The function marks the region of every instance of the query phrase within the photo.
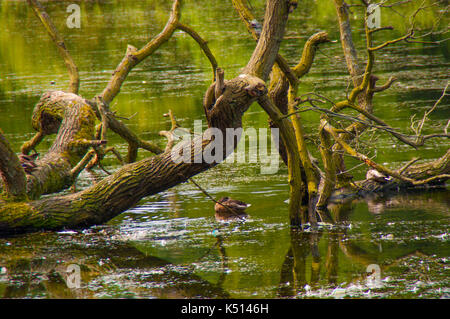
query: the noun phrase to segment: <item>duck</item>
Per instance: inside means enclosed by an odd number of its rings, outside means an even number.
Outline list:
[[[31,173],[37,166],[35,162],[35,161],[39,155],[38,153],[33,153],[35,154],[29,155],[22,154],[18,155],[19,161],[24,170],[26,174],[31,174]]]
[[[237,219],[243,219],[249,215],[245,212],[245,209],[251,206],[251,205],[244,202],[227,197],[223,197],[214,205],[215,210],[215,214],[216,220],[223,221],[227,221]]]
[[[366,179],[375,181],[379,183],[385,183],[391,180],[393,178],[380,172],[375,169],[371,169],[367,171],[366,175]]]

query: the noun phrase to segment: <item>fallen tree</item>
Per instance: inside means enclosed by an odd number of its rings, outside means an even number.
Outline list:
[[[296,1],[278,0],[267,0],[263,25],[258,24],[242,0],[233,0],[233,5],[257,42],[251,57],[239,76],[226,80],[207,44],[193,29],[181,23],[181,0],[174,0],[169,19],[163,31],[139,50],[130,45],[103,92],[89,100],[76,94],[79,86],[77,71],[63,42],[41,5],[36,0],[28,0],[67,62],[71,81],[68,92],[45,92],[33,111],[32,124],[38,133],[22,146],[22,154],[27,155],[47,136],[56,134],[55,140],[47,153],[34,163],[35,167],[28,172],[21,167],[20,160],[11,148],[4,136],[0,133],[0,170],[3,183],[3,191],[0,201],[0,234],[6,234],[33,231],[84,227],[105,222],[136,204],[141,198],[152,195],[187,181],[191,177],[216,165],[226,158],[238,144],[239,137],[227,137],[226,128],[242,128],[242,116],[253,102],[258,102],[270,117],[271,126],[279,128],[282,141],[279,151],[288,167],[290,192],[289,217],[292,226],[301,226],[308,222],[315,226],[320,212],[326,209],[332,195],[342,187],[349,187],[355,191],[360,190],[363,184],[350,183],[351,179],[346,174],[342,154],[347,153],[387,176],[392,176],[391,185],[413,186],[445,183],[449,176],[449,155],[430,163],[408,166],[395,171],[376,163],[349,144],[367,128],[375,126],[391,134],[403,142],[418,148],[427,138],[449,137],[448,133],[422,137],[419,126],[414,139],[398,132],[372,114],[372,99],[375,93],[389,88],[394,79],[390,79],[381,87],[376,86],[377,78],[372,72],[375,51],[401,40],[413,38],[412,32],[401,38],[373,47],[371,38],[376,31],[366,28],[368,59],[364,70],[359,66],[351,35],[344,1],[335,0],[340,25],[341,41],[354,87],[345,101],[335,102],[314,94],[297,95],[299,81],[312,67],[316,46],[330,41],[325,31],[315,34],[306,42],[300,62],[292,68],[278,52],[284,34],[289,13],[296,7]],[[215,80],[206,92],[203,105],[209,128],[220,130],[225,138],[221,157],[212,162],[194,160],[199,154],[216,152],[215,136],[210,129],[191,141],[178,143],[163,150],[153,143],[141,139],[110,111],[109,105],[134,67],[158,49],[177,29],[186,32],[199,44],[211,63]],[[53,194],[72,186],[82,169],[99,165],[107,152],[113,152],[122,163],[121,155],[107,144],[107,130],[113,130],[128,143],[127,164],[93,186],[76,193],[41,198],[41,194]],[[319,167],[311,157],[298,109],[304,102],[323,113],[318,134],[323,167]],[[342,115],[354,122],[350,126],[337,129],[332,120]],[[157,155],[136,162],[138,148],[145,149]],[[360,117],[350,117],[341,113],[345,108],[359,111]],[[317,107],[317,103],[331,103],[331,109]],[[188,157],[189,161],[177,160]]]
[[[124,166],[115,173],[86,190],[70,195],[50,197],[38,200],[24,201],[18,196],[9,200],[2,199],[0,211],[0,229],[1,233],[30,231],[42,229],[59,229],[65,227],[83,227],[104,222],[134,205],[142,198],[168,189],[213,166],[218,163],[175,163],[171,154],[178,150],[182,151],[185,145],[177,144],[173,150]],[[89,146],[100,147],[106,140],[94,140],[94,113],[102,120],[102,132],[114,126],[114,118],[107,108],[107,101],[112,99],[102,94],[91,102],[69,93],[51,92],[44,95],[34,111],[34,127],[39,130],[39,135],[44,136],[55,132],[59,119],[61,123],[54,144],[43,158],[37,162],[37,168],[27,176],[28,184],[35,179],[37,184],[41,184],[40,193],[54,192],[68,187],[87,161],[83,157]],[[267,21],[274,19],[277,23],[267,23],[263,32],[267,41],[258,45],[243,74],[225,82],[220,96],[215,96],[214,106],[205,109],[209,126],[221,129],[241,127],[242,116],[251,104],[267,92],[265,84],[260,78],[267,78],[281,43],[277,39],[282,38],[287,17],[287,1],[267,1]],[[139,58],[143,49],[148,53],[155,49],[151,44],[159,43],[154,40],[140,51],[127,49],[127,55],[116,70],[106,92],[117,92],[126,75],[131,69],[128,60],[136,62],[135,55]],[[178,23],[180,6],[180,1],[176,0],[173,5],[172,14],[166,27],[157,39],[167,39]],[[191,158],[195,157],[195,152],[204,152],[212,140],[209,132],[191,141]],[[9,169],[2,169],[5,185],[4,189],[8,195],[12,195],[10,189]],[[130,162],[135,158],[135,143],[130,143]],[[31,186],[24,191],[31,198],[37,197]],[[233,149],[224,149],[224,155],[231,153]],[[60,167],[54,164],[54,160],[61,161]],[[6,161],[6,168],[14,162]],[[238,140],[233,138],[232,144],[236,145]],[[44,167],[52,167],[47,172]],[[200,151],[195,145],[201,145]]]

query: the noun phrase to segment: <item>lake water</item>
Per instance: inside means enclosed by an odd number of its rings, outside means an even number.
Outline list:
[[[287,169],[281,162],[277,174],[261,175],[259,163],[223,163],[194,179],[216,199],[227,195],[252,204],[248,211],[250,218],[244,222],[220,223],[215,220],[212,201],[190,182],[143,200],[105,225],[74,231],[36,233],[0,239],[0,296],[7,298],[177,298],[181,297],[212,298],[224,297],[237,298],[450,298],[450,252],[449,237],[450,205],[449,188],[360,200],[334,209],[337,225],[321,224],[318,232],[292,230],[289,226],[287,203],[288,196]],[[171,40],[132,71],[111,107],[119,115],[132,118],[124,121],[143,138],[165,145],[165,140],[157,132],[170,128],[170,121],[162,115],[171,109],[183,127],[192,128],[195,120],[203,120],[202,97],[212,78],[209,64],[193,40],[177,31]],[[33,136],[31,116],[34,105],[45,90],[66,90],[68,78],[64,65],[44,30],[25,1],[1,0],[0,8],[0,127],[18,152],[22,143]],[[128,43],[140,48],[165,25],[170,8],[170,1],[105,1],[81,2],[81,29],[66,28],[67,7],[73,1],[51,1],[44,4],[62,35],[80,70],[81,83],[80,96],[91,98],[103,90],[112,72],[123,56]],[[399,79],[395,86],[374,98],[375,114],[403,132],[410,134],[410,116],[421,117],[438,99],[449,78],[449,41],[436,45],[420,43],[394,45],[377,55],[376,73],[384,83],[392,74]],[[206,39],[228,79],[236,76],[248,60],[255,45],[232,8],[231,1],[186,1],[181,20],[191,26]],[[339,39],[332,1],[308,0],[290,18],[286,38],[281,51],[293,65],[297,61],[303,44],[310,35],[321,30],[328,31],[331,39]],[[348,78],[339,42],[320,46],[312,71],[301,80],[300,93],[315,91],[337,101],[345,97]],[[399,143],[386,134],[379,133],[375,141],[370,130],[361,140],[366,142],[366,151],[379,162],[394,168],[400,167],[413,157],[429,160],[441,156],[448,148],[448,140],[434,139],[418,150]],[[450,117],[449,99],[445,98],[426,122],[424,133],[441,132]],[[383,7],[382,18],[395,27],[395,31],[384,35],[379,41],[401,35],[406,27],[401,13]],[[267,116],[255,103],[244,116],[244,127],[267,128]],[[71,264],[80,266],[81,289],[69,289],[65,281],[67,269]],[[421,27],[429,28],[443,9],[437,7],[425,12],[418,22]],[[77,183],[78,190],[88,186],[106,173],[97,170],[95,174],[83,172]],[[306,129],[311,132],[317,129],[319,114],[305,111],[302,116]],[[356,179],[363,178],[366,168],[348,157],[347,163]],[[353,24],[355,40],[363,58],[361,21],[357,20]],[[108,140],[124,155],[127,147],[120,138],[111,133]],[[372,264],[380,278],[374,282],[368,279],[366,271]],[[111,171],[118,167],[113,157],[106,157],[104,166]],[[262,15],[262,1],[251,1],[258,16]],[[42,153],[52,144],[48,137],[37,149]],[[309,148],[317,157],[317,147],[312,143]],[[140,150],[140,159],[151,154]],[[446,38],[435,34],[433,41]],[[352,8],[358,18],[359,8]]]

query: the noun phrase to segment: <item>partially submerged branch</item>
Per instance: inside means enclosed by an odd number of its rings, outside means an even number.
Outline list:
[[[369,166],[382,173],[388,176],[391,176],[399,180],[410,184],[416,186],[427,184],[436,181],[444,181],[450,178],[450,175],[448,169],[444,169],[444,172],[441,174],[418,180],[404,175],[399,173],[373,161],[365,155],[360,153],[355,150],[349,145],[341,139],[335,129],[328,124],[325,129],[334,139],[349,155],[365,163]],[[447,153],[447,157],[450,153],[450,149]]]
[[[195,162],[194,158],[206,152],[211,153],[211,143],[212,139],[211,132],[206,131],[202,136],[198,136],[192,141],[185,141],[174,146],[174,150],[133,163],[124,166],[112,175],[104,179],[93,186],[77,193],[63,196],[50,197],[21,204],[16,206],[4,205],[0,206],[0,233],[4,234],[39,230],[43,229],[54,230],[66,227],[70,228],[85,227],[95,224],[103,223],[137,203],[142,198],[162,191],[186,181],[191,177],[216,165],[233,151],[238,142],[233,136],[230,142],[233,148],[228,148],[229,143],[224,142],[223,156],[212,162]],[[226,89],[210,111],[211,126],[218,128],[225,132],[226,128],[241,128],[243,114],[255,100],[267,92],[263,82],[255,77],[245,75],[226,82]],[[74,151],[78,154],[85,154],[79,149],[64,149],[65,143],[56,143],[41,161],[60,160],[62,153],[54,153],[58,151]],[[62,128],[71,123],[76,123],[70,120],[76,114],[80,114],[80,119],[86,119],[85,114],[75,107],[69,108],[60,129],[61,136],[56,139],[61,141],[66,137],[72,140],[73,136],[62,133]],[[92,122],[90,126],[92,135],[95,129]],[[91,110],[88,118],[93,119],[94,115]],[[188,155],[188,160],[184,161],[184,155]],[[71,176],[68,169],[68,175],[65,181]],[[77,106],[83,107],[82,103]]]
[[[298,226],[304,224],[306,220],[301,207],[303,198],[306,193],[306,188],[302,178],[302,163],[292,123],[289,119],[283,118],[283,115],[273,103],[268,96],[263,96],[258,101],[258,102],[280,130],[280,134],[286,147],[288,171],[289,197],[289,210],[290,222],[292,226]]]

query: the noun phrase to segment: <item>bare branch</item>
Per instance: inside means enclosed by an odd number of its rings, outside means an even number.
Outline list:
[[[192,37],[199,45],[210,62],[213,70],[213,76],[215,80],[215,77],[216,69],[218,65],[216,60],[209,48],[206,41],[193,29],[188,26],[178,22],[177,27],[179,29],[183,31]]]
[[[438,105],[443,99],[447,94],[446,92],[450,83],[448,81],[440,97],[430,109],[424,113],[424,115],[422,119],[414,130],[417,136],[420,136],[421,132],[422,132],[423,126],[426,120],[431,113],[435,110]]]
[[[402,175],[404,171],[419,160],[421,159],[419,158],[414,158],[412,159],[402,167],[398,170],[398,174]]]
[[[173,147],[175,139],[174,136],[174,131],[179,127],[176,121],[176,119],[171,110],[168,110],[170,111],[166,114],[163,115],[165,116],[169,116],[169,117],[171,121],[171,127],[169,131],[161,131],[160,130],[159,135],[166,137],[168,140],[168,142],[166,146],[165,151],[166,152],[170,151]]]
[[[330,110],[316,106],[313,99],[307,98],[305,99],[298,99],[296,102],[297,105],[307,102],[313,107],[309,109],[304,109],[290,113],[281,117],[282,118],[290,117],[297,113],[303,112],[306,110],[318,111],[332,116],[363,124],[368,127],[372,127],[378,129],[388,132],[402,142],[415,148],[423,146],[426,140],[438,137],[450,137],[450,134],[431,134],[422,136],[420,135],[411,136],[398,132],[382,120],[358,106],[347,101],[342,101],[338,103],[334,104],[332,110]],[[334,112],[333,110],[341,110],[346,107],[347,107],[355,110],[369,119],[378,124],[377,126],[361,118]],[[307,93],[310,95],[319,95],[315,93]],[[348,132],[348,129],[344,130]]]
[[[70,79],[69,88],[69,92],[77,95],[80,83],[78,69],[65,45],[64,40],[54,25],[52,21],[46,12],[43,6],[36,0],[26,0],[33,9],[36,15],[40,20],[44,26],[58,50],[60,55],[63,59],[68,70]]]
[[[390,77],[387,82],[383,85],[379,87],[376,87],[376,86],[370,91],[375,92],[381,92],[385,90],[390,88],[395,81],[397,81],[397,78],[393,77]]]
[[[129,45],[125,56],[117,67],[113,74],[111,79],[104,90],[100,95],[107,104],[109,104],[119,92],[121,86],[125,80],[129,72],[139,63],[158,49],[161,45],[169,40],[178,25],[180,13],[181,0],[174,0],[171,13],[167,23],[163,30],[153,39],[145,45],[142,49],[138,50],[132,46]]]
[[[137,153],[139,148],[145,149],[155,154],[159,154],[163,152],[161,148],[154,143],[144,140],[138,137],[138,135],[128,128],[123,122],[118,120],[114,114],[110,111],[107,103],[98,96],[92,101],[90,105],[94,110],[98,118],[104,118],[107,127],[120,136],[129,144],[128,151],[127,162],[130,163],[135,161],[137,157]],[[104,109],[100,112],[99,105]],[[102,115],[99,114],[102,112]]]
[[[88,164],[95,155],[95,151],[91,149],[90,151],[86,153],[86,155],[82,158],[80,162],[78,162],[76,166],[71,169],[70,174],[72,179],[75,180],[78,176]]]
[[[412,0],[405,0],[401,1],[398,1],[394,3],[390,4],[383,4],[388,1],[383,1],[383,3],[379,5],[381,6],[379,7],[391,8],[395,6],[396,6],[412,2]]]
[[[373,47],[369,47],[368,50],[374,52],[372,51],[376,51],[380,50],[389,45],[394,44],[398,42],[406,40],[413,37],[414,33],[413,29],[412,31],[411,29],[408,33],[401,37],[396,39],[387,41],[377,46]]]
[[[28,154],[31,150],[35,149],[36,146],[42,141],[45,136],[45,134],[42,134],[44,133],[40,131],[36,133],[31,140],[24,143],[21,148],[21,152],[24,154]]]
[[[313,63],[317,46],[322,43],[330,42],[328,37],[328,33],[324,32],[318,32],[309,38],[305,44],[303,50],[302,56],[300,61],[293,69],[297,78],[300,78],[307,73],[308,73]]]
[[[350,155],[365,163],[369,166],[375,169],[380,172],[393,177],[404,182],[417,186],[426,184],[436,180],[445,180],[450,178],[450,174],[443,174],[420,180],[413,179],[402,175],[398,172],[390,169],[373,161],[365,155],[358,152],[353,149],[353,148],[340,138],[338,134],[335,130],[331,125],[327,125],[325,128],[333,137],[336,142]]]

